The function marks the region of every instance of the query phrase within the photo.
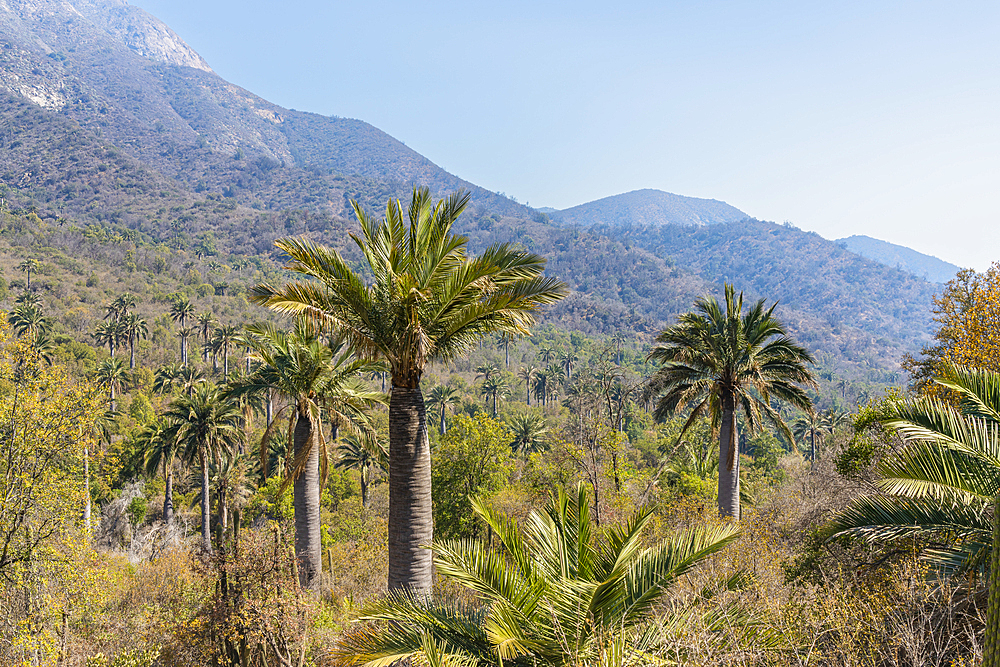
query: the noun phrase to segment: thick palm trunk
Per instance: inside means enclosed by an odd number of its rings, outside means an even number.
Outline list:
[[[300,583],[304,586],[310,586],[322,571],[320,504],[320,467],[318,443],[312,442],[315,437],[313,426],[307,414],[299,412],[294,431],[294,454],[297,459],[302,450],[312,445],[302,471],[295,479],[293,496],[295,523],[295,547]]]
[[[718,497],[719,512],[722,517],[730,517],[736,520],[740,518],[739,457],[737,450],[735,396],[728,392],[722,395],[722,419],[720,429],[720,447]]]
[[[165,524],[169,526],[173,521],[174,508],[172,499],[173,485],[173,476],[170,461],[165,462],[165,495],[163,507],[163,515]]]
[[[445,436],[446,432],[445,406],[443,403],[441,407],[440,424],[440,434]]]
[[[133,338],[130,338],[129,342],[130,350],[130,370],[135,370],[135,342]]]
[[[388,587],[390,591],[408,590],[418,595],[430,595],[432,587],[432,554],[428,548],[433,538],[433,524],[431,494],[431,462],[424,402],[419,386],[412,388],[397,386],[394,381],[390,398],[389,415],[389,461],[389,524],[388,528],[389,558]]]
[[[199,460],[201,467],[201,531],[204,550],[208,553],[212,553],[212,545],[210,529],[210,500],[209,491],[210,487],[209,474],[206,457],[206,453],[203,448],[199,453]]]

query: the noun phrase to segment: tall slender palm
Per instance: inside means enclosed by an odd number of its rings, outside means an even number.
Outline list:
[[[679,437],[702,415],[709,415],[719,431],[720,462],[718,496],[719,511],[722,516],[740,519],[739,458],[737,450],[737,412],[742,413],[748,430],[757,430],[765,419],[780,430],[791,443],[794,436],[771,404],[772,400],[785,402],[806,412],[812,412],[812,403],[803,387],[816,384],[806,365],[813,362],[812,355],[791,340],[782,324],[772,315],[776,304],[767,309],[762,298],[743,313],[743,293],[737,295],[732,285],[726,284],[724,307],[714,297],[697,299],[694,311],[681,315],[678,324],[663,330],[648,358],[662,365],[649,379],[646,396],[658,398],[654,414],[660,420],[693,403],[694,407]]]
[[[223,378],[228,381],[229,373],[229,354],[230,348],[237,344],[240,334],[240,330],[237,326],[228,325],[217,328],[214,332],[210,343],[213,349],[217,349],[221,352],[223,361]]]
[[[185,297],[177,297],[173,302],[171,306],[170,315],[171,319],[179,324],[180,330],[178,334],[181,338],[181,361],[182,365],[187,365],[188,361],[187,350],[187,339],[195,333],[195,329],[187,326],[188,319],[194,316],[195,309],[194,305]]]
[[[530,408],[531,388],[535,373],[539,370],[531,364],[526,367],[521,367],[518,372],[518,378],[525,382],[526,398],[526,403]]]
[[[553,362],[558,357],[558,352],[554,346],[548,345],[544,345],[539,348],[539,358],[541,362],[547,365]]]
[[[532,390],[537,400],[542,404],[543,411],[546,405],[546,399],[548,395],[548,380],[549,376],[546,370],[536,370],[533,376],[533,381]]]
[[[116,397],[125,387],[129,378],[129,372],[123,359],[113,357],[109,357],[102,362],[95,371],[94,378],[97,384],[109,392],[110,411],[116,411]]]
[[[207,363],[209,350],[209,342],[211,334],[216,324],[218,323],[213,313],[209,312],[198,313],[197,319],[198,327],[202,337],[203,348],[203,363]]]
[[[277,289],[263,284],[253,291],[254,300],[279,311],[304,314],[330,323],[363,358],[386,361],[391,368],[390,429],[389,588],[430,593],[432,562],[428,547],[433,537],[430,458],[424,403],[419,381],[427,363],[436,359],[451,359],[472,349],[485,336],[505,331],[526,336],[538,306],[558,300],[566,294],[566,286],[557,279],[542,277],[545,259],[506,244],[492,245],[476,258],[466,255],[467,238],[451,233],[451,227],[469,202],[469,195],[460,192],[434,204],[427,188],[414,189],[407,212],[398,200],[389,200],[384,218],[377,220],[351,202],[362,228],[361,236],[352,236],[363,253],[372,281],[369,285],[336,251],[302,239],[286,239],[276,243],[292,260],[288,268],[317,281],[299,281]]]
[[[216,493],[218,541],[224,543],[228,531],[230,514],[237,514],[250,498],[253,492],[251,481],[254,475],[254,462],[251,457],[234,450],[222,450],[210,463],[210,481]]]
[[[334,651],[343,665],[387,665],[403,659],[424,658],[440,650],[436,664],[465,665],[530,665],[554,667],[599,664],[635,665],[679,663],[657,660],[646,652],[662,629],[655,619],[672,584],[702,561],[739,537],[738,526],[695,527],[674,532],[652,546],[644,548],[643,533],[652,516],[652,510],[640,510],[623,524],[609,528],[599,538],[593,535],[587,489],[581,485],[571,497],[561,491],[543,511],[535,510],[522,526],[514,518],[496,513],[481,499],[473,499],[473,508],[499,539],[500,544],[462,540],[434,544],[433,550],[439,574],[470,590],[478,605],[435,604],[425,598],[396,594],[374,603],[361,614],[365,624],[349,631]]]
[[[388,470],[388,452],[382,444],[373,439],[362,439],[352,436],[346,436],[337,448],[337,458],[335,466],[339,468],[359,470],[360,479],[362,506],[367,508],[369,496],[368,492],[376,469],[384,472]]]
[[[498,400],[510,396],[510,386],[506,379],[501,375],[497,374],[486,379],[480,387],[480,394],[488,399],[492,399],[492,414],[495,418],[498,413]]]
[[[176,428],[176,438],[185,459],[190,462],[198,461],[201,477],[201,530],[203,547],[207,553],[212,551],[210,524],[210,459],[224,450],[234,451],[238,448],[242,433],[240,426],[241,411],[235,402],[227,399],[214,385],[203,383],[196,386],[190,395],[181,393],[169,406],[163,416]]]
[[[165,483],[163,511],[163,521],[168,525],[172,524],[174,512],[173,499],[173,462],[181,452],[176,435],[176,424],[169,424],[162,420],[157,420],[145,426],[136,437],[136,443],[140,451],[144,452],[144,467],[148,475],[156,475],[162,467]]]
[[[106,312],[105,319],[116,320],[123,320],[137,304],[137,298],[133,295],[129,293],[123,293],[105,307]]]
[[[480,378],[488,380],[498,374],[500,371],[499,367],[495,364],[491,363],[485,363],[478,366],[474,369],[476,373],[474,380],[479,380]]]
[[[504,331],[500,336],[497,337],[497,344],[504,352],[505,368],[509,369],[510,363],[510,347],[517,338],[515,335]]]
[[[447,408],[458,404],[460,399],[460,393],[455,389],[446,385],[438,385],[429,390],[426,405],[431,408],[440,407],[440,420],[439,431],[442,436],[447,432],[446,422],[446,414]]]
[[[810,461],[815,462],[818,454],[816,435],[820,428],[820,413],[816,411],[808,411],[803,416],[796,419],[792,426],[792,431],[795,441],[801,442],[809,437]]]
[[[126,313],[122,319],[122,331],[125,341],[128,343],[130,356],[129,365],[130,369],[134,370],[135,366],[135,349],[137,341],[143,339],[148,338],[149,331],[147,321],[135,313]]]
[[[571,349],[564,352],[559,355],[559,360],[565,370],[567,381],[572,381],[572,372],[575,365],[579,360],[579,356]]]
[[[22,271],[26,273],[26,289],[30,291],[30,281],[31,273],[39,271],[40,265],[39,260],[32,258],[28,258],[23,261],[16,267],[18,271]]]
[[[275,419],[265,432],[260,444],[261,465],[264,475],[268,474],[268,445],[282,412],[287,411],[288,426],[294,457],[284,485],[293,484],[296,535],[295,544],[302,584],[310,585],[322,571],[321,553],[320,496],[329,456],[322,428],[321,413],[325,410],[330,420],[368,438],[375,436],[366,411],[385,400],[383,394],[371,391],[361,380],[361,373],[371,371],[370,364],[352,358],[348,352],[333,349],[319,339],[309,324],[300,319],[294,331],[289,334],[270,325],[250,326],[243,337],[244,344],[252,350],[259,365],[249,373],[233,381],[228,391],[233,397],[256,396],[264,398],[274,390],[291,402],[274,415]]]
[[[117,319],[112,319],[100,323],[95,329],[92,335],[99,345],[108,345],[111,357],[115,357],[118,346],[125,338],[123,323]]]

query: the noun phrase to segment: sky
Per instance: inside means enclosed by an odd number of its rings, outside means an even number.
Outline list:
[[[535,207],[563,208],[644,187],[724,201],[757,218],[790,223],[832,239],[862,233],[983,271],[1000,255],[1000,2],[804,2],[754,1],[643,2],[453,1],[394,2],[323,0],[131,0],[172,27],[220,76],[286,108],[366,120],[457,176]]]

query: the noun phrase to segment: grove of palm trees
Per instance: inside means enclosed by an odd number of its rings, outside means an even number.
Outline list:
[[[427,188],[414,188],[409,202],[390,198],[379,215],[352,201],[354,255],[297,234],[276,241],[282,271],[233,266],[224,290],[199,281],[194,261],[173,291],[106,293],[77,339],[54,325],[55,298],[38,285],[47,265],[28,257],[14,268],[25,274],[0,337],[0,664],[105,667],[475,665],[623,666],[628,665],[997,665],[1000,658],[1000,485],[1000,367],[988,323],[998,321],[1000,270],[962,273],[935,299],[936,343],[904,362],[912,378],[906,387],[837,380],[780,316],[775,299],[726,283],[691,303],[688,312],[648,333],[583,334],[546,317],[571,291],[540,255],[517,243],[473,247],[454,227],[470,203],[462,191],[436,201]]]

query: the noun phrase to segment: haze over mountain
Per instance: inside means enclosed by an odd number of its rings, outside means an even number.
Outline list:
[[[406,196],[414,184],[427,184],[440,195],[462,188],[472,191],[472,204],[458,226],[476,251],[493,242],[517,242],[549,258],[549,273],[562,277],[573,289],[572,296],[546,312],[546,319],[560,326],[594,333],[631,332],[645,341],[700,297],[731,281],[753,298],[781,301],[779,312],[828,368],[847,376],[896,382],[900,354],[916,350],[929,339],[932,283],[849,252],[837,244],[788,226],[758,221],[723,202],[642,189],[546,215],[462,180],[368,123],[284,109],[223,80],[165,24],[119,0],[0,0],[0,159],[0,193],[8,209],[36,212],[47,224],[56,222],[123,245],[108,261],[120,261],[139,248],[217,258],[233,266],[248,255],[275,264],[274,238],[304,233],[351,253],[355,252],[346,232],[354,228],[348,203],[353,198],[371,210],[384,208],[387,197]]]
[[[717,200],[688,197],[652,189],[642,189],[618,195],[611,196],[549,214],[552,219],[562,223],[588,226],[598,224],[660,225],[665,224],[700,225],[739,221],[750,216],[734,207]]]
[[[855,235],[836,240],[840,244],[851,251],[886,265],[900,268],[935,283],[945,283],[951,280],[961,268],[931,255],[927,255],[903,246],[861,235]]]

